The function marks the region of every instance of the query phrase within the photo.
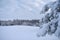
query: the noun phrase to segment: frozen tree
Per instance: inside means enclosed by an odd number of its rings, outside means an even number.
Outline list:
[[[59,37],[60,37],[60,0],[58,0],[54,2],[51,2],[45,5],[40,14],[41,15],[40,24],[40,30],[39,28],[38,36],[43,36],[47,34],[51,35],[54,34]]]

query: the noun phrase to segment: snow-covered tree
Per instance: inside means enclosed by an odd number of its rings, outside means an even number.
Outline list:
[[[40,28],[38,34],[38,36],[43,36],[47,34],[51,35],[54,34],[59,37],[60,37],[60,0],[56,0],[55,2],[51,2],[45,5],[40,14],[41,18],[40,16],[41,20],[40,18]]]

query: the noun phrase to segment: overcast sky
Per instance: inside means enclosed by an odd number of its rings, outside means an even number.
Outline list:
[[[40,11],[45,4],[51,2],[52,1],[56,1],[54,0],[0,0],[0,19],[39,19],[40,17],[40,13],[39,15]]]

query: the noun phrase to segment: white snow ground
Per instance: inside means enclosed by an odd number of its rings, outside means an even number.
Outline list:
[[[27,26],[0,26],[0,40],[59,40],[56,36],[52,35],[47,35],[43,37],[37,37],[37,32],[39,29],[39,27]]]

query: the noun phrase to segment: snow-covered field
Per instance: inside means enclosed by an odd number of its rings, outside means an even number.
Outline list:
[[[0,40],[59,40],[56,36],[52,35],[47,35],[43,37],[37,37],[37,32],[38,34],[39,27],[27,26],[19,26],[15,25],[17,26],[0,26]]]

